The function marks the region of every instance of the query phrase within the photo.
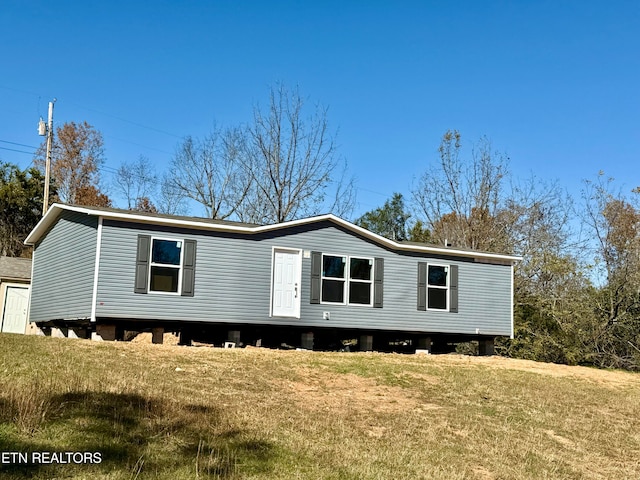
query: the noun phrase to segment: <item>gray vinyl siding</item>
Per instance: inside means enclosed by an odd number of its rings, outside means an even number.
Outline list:
[[[34,248],[32,287],[29,316],[31,321],[39,322],[63,319],[81,319],[90,318],[94,277],[97,239],[97,217],[64,210],[55,224]]]
[[[226,235],[214,232],[165,228],[105,220],[103,225],[96,316],[104,318],[134,318],[158,320],[174,320],[347,328],[397,330],[416,332],[503,335],[511,335],[511,267],[451,258],[435,258],[417,254],[404,254],[391,251],[327,222],[261,235]],[[270,317],[270,300],[272,247],[292,248],[345,256],[359,256],[384,259],[384,308],[348,305],[310,304],[310,282],[311,258],[302,258],[301,319]],[[139,234],[182,240],[195,240],[197,244],[194,297],[163,294],[134,294],[137,239]],[[459,266],[459,313],[417,310],[417,262],[432,262]],[[323,312],[331,312],[330,320],[323,320]]]

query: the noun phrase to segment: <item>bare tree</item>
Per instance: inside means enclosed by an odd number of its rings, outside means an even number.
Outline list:
[[[593,241],[591,247],[599,285],[593,296],[593,310],[596,315],[596,321],[582,325],[582,331],[589,333],[590,348],[595,363],[601,366],[640,370],[640,295],[640,190],[635,188],[631,197],[613,189],[613,178],[606,179],[601,171],[596,181],[587,181],[583,193],[584,208],[582,214],[583,221],[590,233]]]
[[[640,310],[640,237],[640,197],[637,189],[633,191],[634,196],[627,198],[619,192],[613,192],[611,186],[613,179],[604,179],[602,172],[595,182],[587,182],[583,194],[584,205],[583,220],[592,234],[593,244],[592,249],[595,259],[594,264],[598,266],[599,281],[604,287],[606,303],[599,307],[608,324],[613,324],[630,317],[636,317]]]
[[[251,192],[246,197],[238,213],[240,218],[257,223],[276,223],[325,212],[331,209],[345,215],[353,206],[353,180],[345,183],[344,176],[340,176],[335,184],[333,175],[340,163],[333,138],[328,127],[327,108],[318,105],[306,115],[305,104],[297,89],[289,91],[283,84],[271,89],[268,109],[264,110],[257,105],[254,109],[253,121],[248,128],[248,147],[247,168],[252,180]],[[338,197],[329,199],[332,193]]]
[[[492,151],[490,142],[484,137],[473,149],[471,159],[467,162],[460,158],[461,146],[461,136],[457,130],[444,133],[439,149],[440,161],[424,173],[413,192],[413,197],[419,212],[419,216],[423,216],[430,231],[432,240],[438,242],[451,241],[457,246],[475,249],[494,250],[504,250],[504,229],[499,220],[498,215],[502,192],[503,180],[507,172],[507,159],[504,155]]]
[[[161,182],[159,194],[156,200],[156,204],[157,212],[170,215],[187,215],[189,212],[185,201],[185,197],[172,186],[173,180],[170,173],[165,173]]]
[[[570,221],[573,214],[573,202],[570,196],[560,188],[556,182],[543,182],[533,178],[510,186],[510,191],[499,212],[500,223],[504,226],[509,242],[508,251],[516,252],[524,258],[518,265],[518,274],[516,278],[516,289],[523,287],[531,294],[541,295],[551,299],[555,292],[562,289],[558,282],[566,282],[563,275],[558,275],[557,267],[569,271],[565,264],[578,262],[579,240],[570,228]]]
[[[141,155],[135,162],[129,163],[125,162],[121,164],[116,173],[114,181],[116,189],[126,200],[128,210],[141,210],[148,211],[154,209],[151,199],[155,197],[158,184],[158,177],[153,166],[147,157]]]
[[[248,164],[245,158],[246,144],[244,132],[239,128],[221,130],[215,127],[212,132],[201,140],[187,137],[179,147],[173,158],[170,174],[166,176],[163,187],[168,195],[189,198],[204,206],[207,216],[217,219],[225,219],[235,215],[247,196],[252,182],[252,176],[246,171]]]
[[[342,163],[341,173],[339,177],[331,181],[330,196],[333,200],[327,211],[336,215],[344,219],[348,219],[352,216],[355,206],[357,193],[355,176],[349,175],[348,165],[345,159]]]

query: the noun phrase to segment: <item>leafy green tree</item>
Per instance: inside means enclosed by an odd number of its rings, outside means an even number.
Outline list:
[[[409,230],[409,240],[413,242],[428,243],[432,242],[430,231],[426,228],[421,220],[417,220]]]
[[[356,224],[372,232],[393,240],[402,241],[409,239],[409,233],[407,223],[411,215],[407,212],[402,194],[398,193],[394,193],[391,199],[386,201],[383,207],[378,208],[368,212],[363,215],[355,221]]]
[[[24,246],[23,241],[40,219],[42,214],[44,189],[44,179],[38,169],[32,167],[22,171],[17,165],[7,163],[0,163],[0,254],[8,256],[29,256],[31,251]]]

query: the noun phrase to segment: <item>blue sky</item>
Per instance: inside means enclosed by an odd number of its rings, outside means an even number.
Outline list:
[[[509,155],[514,176],[555,180],[577,197],[584,178],[594,178],[599,169],[616,178],[626,191],[640,183],[640,1],[462,1],[440,2],[162,1],[3,1],[0,12],[0,159],[27,167],[33,156],[27,153],[40,143],[36,127],[40,116],[46,118],[48,101],[56,97],[54,123],[87,121],[104,134],[106,153],[105,181],[120,163],[145,155],[163,172],[183,135],[204,136],[214,124],[231,125],[249,121],[254,103],[266,104],[270,86],[278,82],[298,87],[305,97],[329,107],[329,124],[336,130],[340,154],[346,158],[359,186],[357,215],[382,204],[395,190],[410,196],[410,185],[437,157],[438,142],[446,129],[459,129],[467,147],[485,134],[496,149]]]

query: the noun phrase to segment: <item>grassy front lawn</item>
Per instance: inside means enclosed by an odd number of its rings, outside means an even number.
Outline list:
[[[5,452],[99,452],[101,463],[25,464],[15,461],[0,464],[1,478],[88,478],[127,479],[168,478],[174,480],[199,478],[456,479],[584,479],[640,478],[640,376],[630,373],[551,365],[493,357],[425,356],[366,353],[324,353],[251,349],[233,350],[124,343],[108,343],[2,334],[0,338],[0,451]]]

